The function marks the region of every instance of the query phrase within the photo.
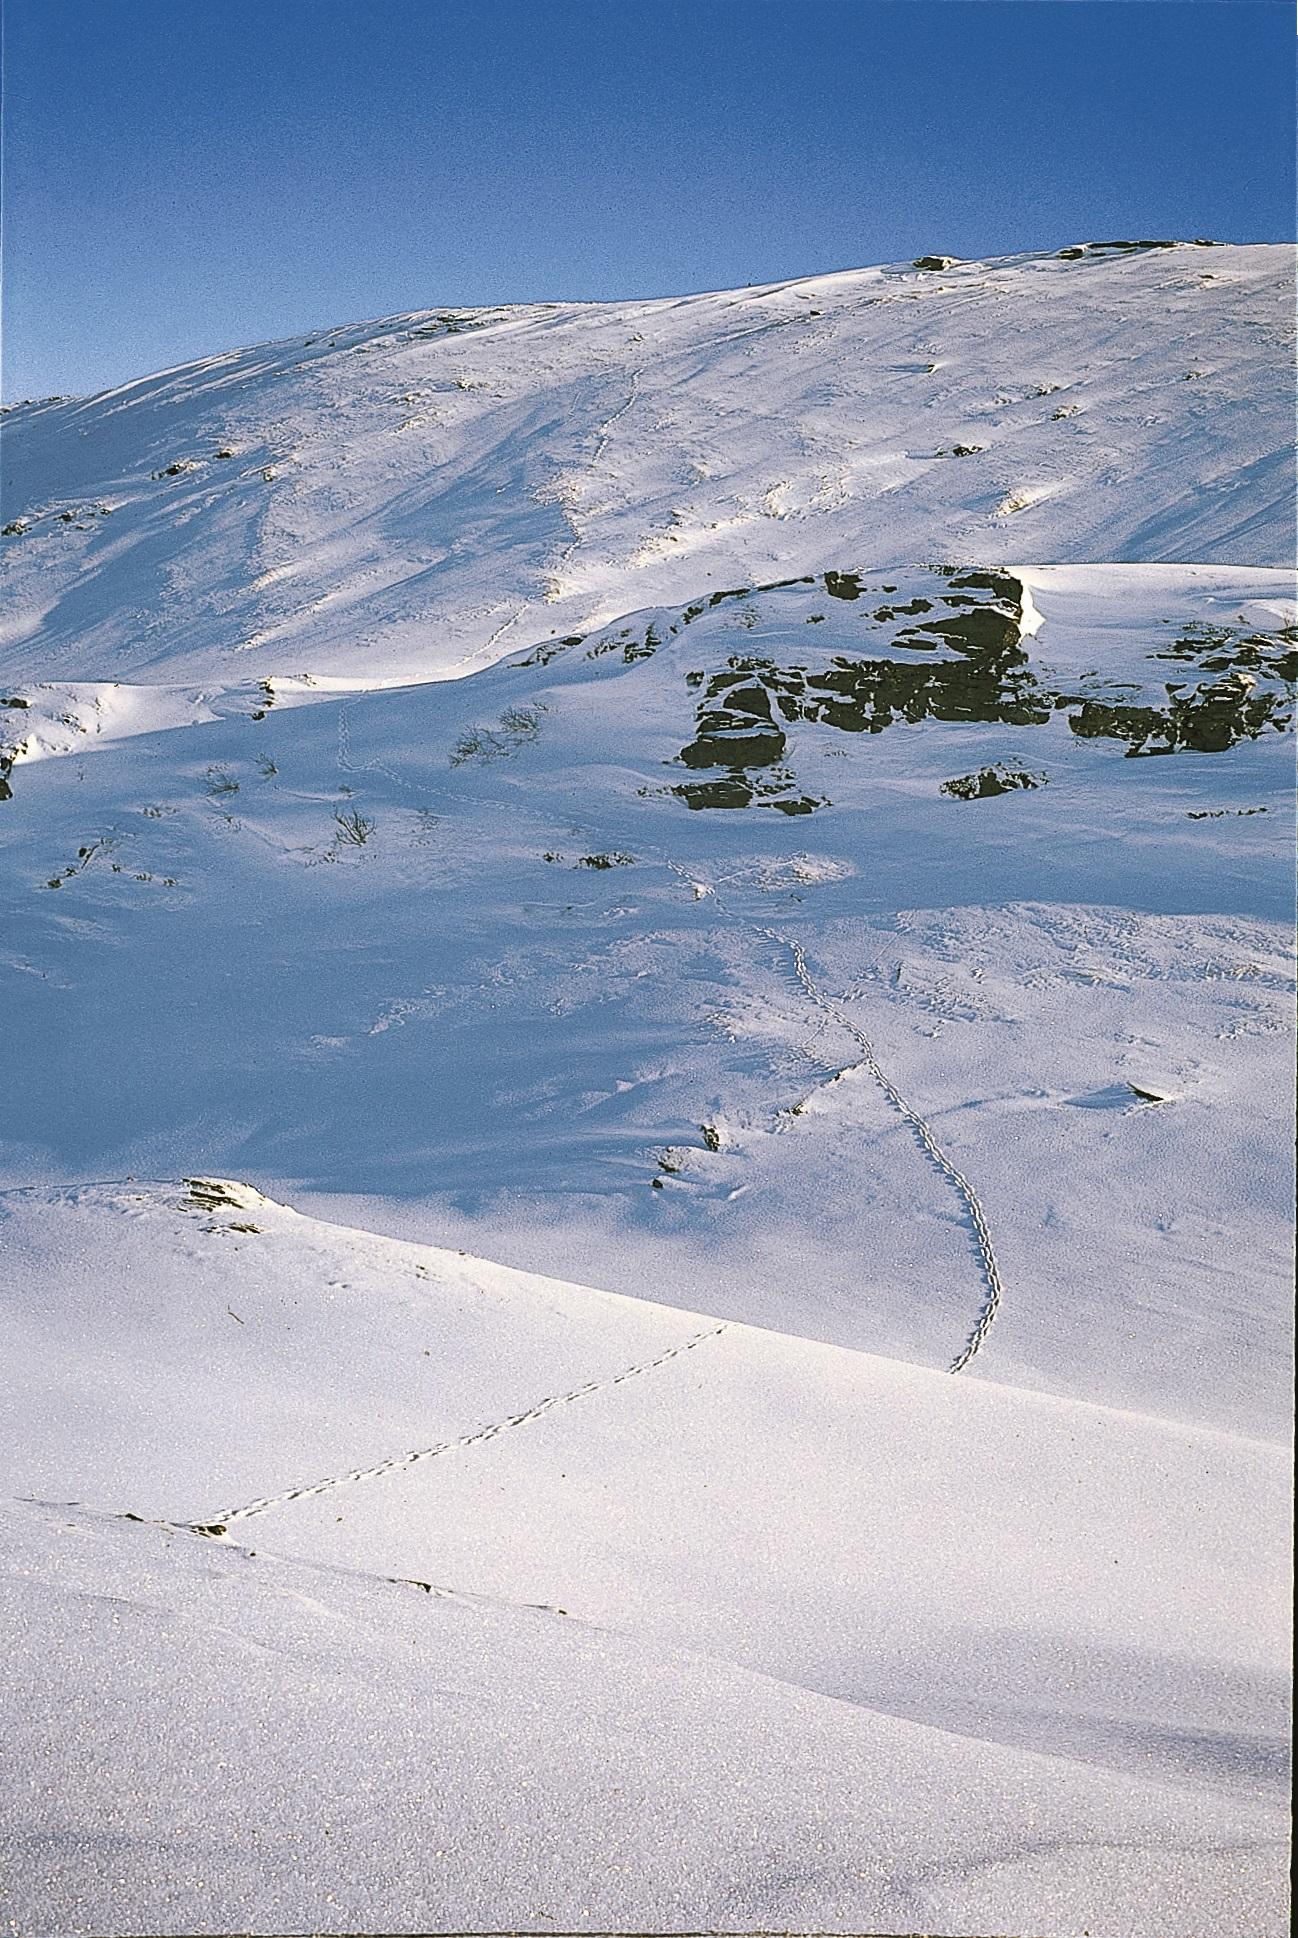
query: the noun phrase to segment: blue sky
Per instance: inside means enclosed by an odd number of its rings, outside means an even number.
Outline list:
[[[1293,0],[548,0],[4,0],[5,397],[89,390],[202,354],[310,327],[442,304],[666,294],[781,278],[938,251],[973,256],[1127,234],[1283,240],[1293,233]]]

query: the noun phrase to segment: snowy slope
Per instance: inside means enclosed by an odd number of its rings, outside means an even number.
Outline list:
[[[24,1434],[3,1455],[36,1500],[10,1513],[6,1597],[20,1643],[73,1659],[64,1701],[78,1720],[64,1797],[68,1842],[49,1852],[43,1792],[19,1800],[16,1849],[49,1927],[211,1930],[365,1918],[425,1930],[552,1909],[598,1926],[787,1920],[854,1929],[1027,1929],[1048,1902],[1057,1928],[1163,1932],[1172,1913],[1261,1933],[1279,1910],[1283,1853],[1284,1605],[1273,1562],[1231,1511],[1242,1494],[1279,1519],[1288,1475],[1283,1450],[1108,1409],[1039,1399],[313,1222],[221,1182],[6,1195],[2,1216],[23,1293],[6,1300],[7,1353],[28,1397]],[[136,1801],[131,1836],[185,1857],[117,1896],[124,1793]],[[18,1703],[6,1724],[8,1755],[32,1768],[49,1727]],[[320,1783],[309,1817],[286,1824],[270,1799]],[[365,1745],[359,1797],[345,1756],[321,1748]],[[264,1826],[250,1854],[234,1825],[251,1808]],[[227,1531],[218,1544],[175,1529],[194,1518]]]
[[[205,1169],[362,1201],[338,1208],[352,1222],[448,1236],[516,1263],[945,1368],[964,1350],[998,1286],[1006,1292],[974,1372],[1269,1433],[1286,1422],[1290,1082],[1281,1054],[1294,987],[1287,919],[1292,649],[1282,636],[1283,574],[1053,567],[1029,577],[924,572],[796,585],[647,616],[460,681],[227,719],[14,767],[0,871],[10,909],[7,1073],[23,1104],[0,1133],[14,1183]],[[1043,784],[964,801],[943,788],[996,770]]]
[[[19,1782],[4,1841],[19,1932],[727,1925],[995,1933],[1275,1932],[1281,1921],[1291,1343],[1294,677],[1288,251],[1183,244],[875,270],[681,301],[414,316],[216,358],[94,398],[17,407],[4,418],[6,600],[0,654],[0,950],[8,1108],[0,1127],[0,1304],[14,1397],[0,1428],[18,1678],[2,1727]],[[32,1693],[53,1657],[76,1733]]]
[[[419,314],[215,357],[92,398],[17,408],[4,422],[3,524],[26,528],[7,544],[8,614],[1,636],[11,674],[57,680],[249,680],[302,673],[413,679],[464,672],[521,643],[583,629],[627,611],[814,569],[941,559],[1289,564],[1292,547],[1291,389],[1286,367],[1292,316],[1292,253],[1281,247],[1179,248],[1018,257],[925,270],[903,265],[675,301]]]

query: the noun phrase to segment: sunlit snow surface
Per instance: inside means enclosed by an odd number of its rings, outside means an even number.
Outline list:
[[[1078,1934],[1278,1931],[1283,1898],[1291,1257],[1293,601],[1284,251],[1189,247],[875,271],[668,303],[407,317],[213,360],[97,399],[19,408],[5,422],[7,612],[0,690],[0,939],[7,1103],[0,1134],[11,1668],[7,1914],[20,1932],[695,1927]]]

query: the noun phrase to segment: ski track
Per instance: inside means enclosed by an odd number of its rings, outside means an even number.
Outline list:
[[[912,1107],[882,1069],[869,1037],[825,996],[811,976],[801,944],[771,927],[757,932],[787,949],[792,957],[795,975],[810,1002],[850,1035],[863,1050],[865,1065],[883,1092],[911,1128],[923,1150],[956,1190],[970,1219],[978,1245],[986,1287],[986,1297],[968,1339],[947,1370],[955,1375],[964,1370],[983,1344],[999,1310],[1003,1295],[1003,1285],[984,1208],[971,1184],[940,1147],[928,1122]]]
[[[507,1431],[529,1424],[556,1408],[650,1372],[728,1330],[728,1324],[722,1323],[697,1333],[648,1360],[635,1363],[608,1378],[589,1381],[560,1395],[548,1396],[524,1410],[467,1435],[396,1455],[371,1467],[359,1468],[225,1510],[211,1521],[177,1524],[187,1531],[213,1538],[223,1538],[232,1525],[297,1501],[317,1497],[360,1482],[379,1478],[449,1452],[483,1444]]]

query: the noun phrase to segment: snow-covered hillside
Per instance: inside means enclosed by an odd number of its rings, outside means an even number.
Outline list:
[[[216,358],[91,399],[18,406],[3,420],[6,595],[0,677],[0,948],[8,1106],[0,1132],[0,1299],[14,1396],[1,1430],[16,1683],[3,1724],[16,1784],[4,1908],[18,1932],[681,1927],[1081,1934],[1278,1931],[1283,1891],[1292,1184],[1293,577],[1287,250],[1152,244],[876,270],[671,302],[418,315]]]
[[[4,424],[3,524],[22,528],[7,550],[6,665],[39,680],[248,680],[303,673],[410,680],[467,671],[517,645],[590,627],[631,610],[799,572],[924,560],[1161,561],[1288,565],[1292,545],[1291,252],[1280,247],[1185,247],[1007,258],[927,270],[904,265],[673,301],[427,313],[330,331],[205,360],[95,397],[18,407]]]
[[[34,1497],[7,1511],[5,1597],[14,1629],[59,1675],[60,1721],[24,1717],[22,1771],[43,1751],[50,1778],[15,1787],[15,1863],[32,1907],[20,1929],[121,1929],[123,1904],[156,1929],[280,1931],[320,1924],[452,1931],[549,1914],[574,1929],[768,1928],[777,1915],[820,1930],[1014,1931],[1065,1930],[1266,1930],[1282,1889],[1285,1597],[1255,1525],[1283,1519],[1288,1468],[1281,1449],[1124,1411],[1041,1398],[307,1221],[241,1186],[212,1181],[16,1194],[7,1201],[10,1272],[22,1280],[7,1355],[27,1403],[4,1424],[5,1460]],[[125,1849],[151,1853],[147,1881]]]

